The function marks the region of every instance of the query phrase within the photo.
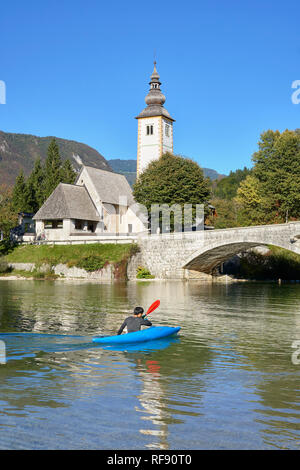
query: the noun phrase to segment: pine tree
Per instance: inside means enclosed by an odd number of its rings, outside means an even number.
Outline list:
[[[16,179],[15,185],[13,189],[12,202],[13,208],[16,212],[20,212],[26,210],[26,200],[25,202],[24,197],[26,190],[26,185],[23,171],[22,169]]]
[[[76,177],[76,173],[68,159],[63,162],[60,155],[58,146],[55,139],[52,140],[48,148],[47,157],[44,166],[42,166],[40,158],[36,159],[34,167],[26,182],[22,169],[18,176],[13,191],[13,206],[15,211],[37,212],[42,205],[54,190],[60,182],[70,184],[74,184]]]
[[[25,184],[24,194],[23,198],[24,202],[23,211],[33,213],[37,211],[37,207],[35,191],[30,178],[29,177]]]
[[[251,170],[245,167],[242,169],[238,169],[235,171],[231,171],[229,175],[225,177],[218,181],[214,181],[213,193],[215,197],[219,199],[223,199],[232,200],[236,196],[238,187],[243,180],[250,174],[251,174]]]
[[[52,140],[48,148],[48,153],[47,158],[45,164],[45,176],[43,188],[43,192],[44,200],[47,199],[61,181],[61,169],[62,163],[60,155],[58,146],[55,139]]]
[[[61,182],[70,184],[74,184],[76,177],[76,173],[73,169],[73,168],[69,159],[68,159],[64,161],[64,162],[61,169]]]
[[[11,188],[4,185],[0,185],[0,232],[2,232],[3,236],[8,239],[9,237],[10,230],[16,226],[18,222],[18,217],[17,212],[14,208],[13,203],[13,191]],[[0,255],[1,257],[1,250]]]
[[[31,212],[36,212],[42,204],[44,200],[44,182],[45,176],[44,171],[41,164],[40,158],[37,158],[35,162],[34,168],[28,179],[26,183],[27,201],[29,206],[31,206]]]

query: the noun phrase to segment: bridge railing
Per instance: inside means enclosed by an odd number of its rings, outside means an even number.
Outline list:
[[[194,231],[180,232],[164,233],[160,233],[152,234],[148,232],[144,232],[137,234],[138,239],[142,238],[157,239],[181,239],[179,238],[194,239],[192,238],[198,239],[202,237],[209,237],[211,234],[222,233],[222,232],[227,233],[236,231],[240,231],[263,230],[272,228],[276,229],[292,227],[299,224],[299,235],[300,233],[300,221],[295,221],[286,223],[279,224],[257,225],[249,226],[235,227],[220,229],[200,230]]]

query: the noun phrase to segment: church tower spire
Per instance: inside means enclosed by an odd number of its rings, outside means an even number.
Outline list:
[[[137,161],[137,177],[144,171],[151,161],[159,159],[164,152],[173,152],[173,124],[174,120],[163,106],[166,99],[160,88],[161,84],[159,75],[156,66],[156,61],[154,61],[154,68],[149,83],[150,89],[144,100],[147,106],[136,118],[138,121],[138,138]]]

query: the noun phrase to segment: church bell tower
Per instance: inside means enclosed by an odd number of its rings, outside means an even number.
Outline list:
[[[145,170],[149,163],[160,158],[162,154],[169,152],[173,153],[173,124],[174,120],[163,106],[166,99],[160,88],[161,82],[159,81],[160,77],[156,69],[156,62],[154,62],[154,68],[150,82],[150,89],[145,99],[147,106],[136,118],[138,122],[137,164],[137,177]]]

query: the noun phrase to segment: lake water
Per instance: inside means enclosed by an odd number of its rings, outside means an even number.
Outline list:
[[[0,364],[0,449],[172,449],[300,449],[300,365],[292,361],[292,343],[300,338],[300,286],[296,284],[274,284],[238,283],[223,285],[176,281],[103,284],[79,281],[0,281],[0,339],[6,351],[6,363]],[[92,342],[92,336],[115,333],[124,319],[137,304],[147,309],[156,298],[161,300],[161,307],[150,315],[154,325],[182,326],[179,337],[139,348],[111,349]]]

